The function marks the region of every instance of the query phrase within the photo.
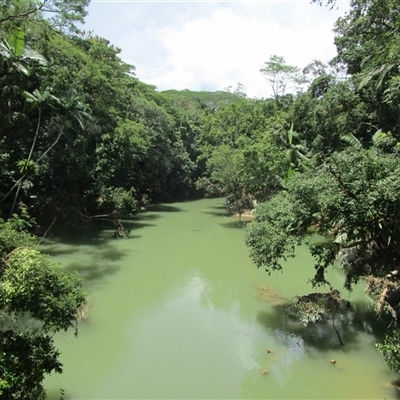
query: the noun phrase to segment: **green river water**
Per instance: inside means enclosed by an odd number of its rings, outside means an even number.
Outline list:
[[[52,255],[68,269],[79,271],[86,280],[85,286],[93,305],[89,319],[80,324],[78,339],[70,332],[58,335],[56,341],[64,367],[64,374],[51,376],[44,382],[50,400],[60,399],[60,387],[65,391],[64,399],[198,399],[396,399],[396,391],[390,383],[395,379],[374,347],[376,327],[361,287],[349,294],[355,310],[353,318],[339,326],[346,346],[341,347],[331,325],[317,325],[306,329],[296,321],[288,321],[281,308],[282,299],[309,292],[307,281],[313,274],[312,259],[305,248],[298,248],[299,257],[285,263],[285,272],[269,275],[252,264],[244,244],[245,224],[226,214],[223,208],[224,199],[207,199],[196,201],[156,206],[125,223],[133,231],[127,240],[111,239],[112,226],[90,231],[72,240],[56,240],[42,247],[44,251]],[[341,286],[342,275],[339,271],[331,273],[330,280]]]

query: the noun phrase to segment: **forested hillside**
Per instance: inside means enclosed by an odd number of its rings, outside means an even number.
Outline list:
[[[79,31],[76,24],[84,19],[87,0],[76,0],[67,2],[7,0],[0,7],[0,206],[2,231],[0,238],[1,264],[0,304],[1,313],[0,392],[3,398],[41,398],[43,373],[61,369],[51,340],[54,333],[77,322],[77,310],[85,304],[79,281],[57,269],[49,279],[54,279],[54,297],[44,309],[38,306],[47,295],[45,287],[29,286],[36,270],[51,270],[50,262],[37,251],[32,233],[43,233],[59,224],[74,232],[99,215],[115,222],[120,214],[133,214],[150,203],[206,195],[224,195],[231,211],[241,213],[257,204],[255,221],[248,226],[247,241],[254,263],[270,272],[281,269],[280,259],[293,256],[296,244],[307,243],[316,261],[312,285],[329,288],[324,295],[299,297],[297,304],[303,323],[314,322],[326,314],[335,316],[342,304],[339,292],[325,278],[325,270],[339,262],[346,276],[345,288],[349,289],[361,279],[365,279],[368,291],[376,301],[377,316],[388,314],[396,327],[400,306],[399,264],[400,254],[400,111],[400,4],[393,0],[352,0],[350,12],[334,25],[337,57],[327,64],[314,60],[303,70],[286,64],[283,56],[271,56],[260,70],[273,89],[274,97],[266,99],[249,99],[242,90],[214,92],[158,91],[135,76],[135,66],[126,64],[119,56],[120,50],[106,39]],[[399,371],[397,330],[380,348],[394,370]],[[41,329],[23,330],[18,318],[28,315],[41,322]],[[25,345],[24,354],[32,354],[36,367],[29,368],[13,356]],[[310,236],[314,231],[334,238],[321,247],[310,244]],[[27,290],[14,291],[20,279],[29,283]],[[117,236],[126,236],[122,226],[117,225]],[[285,90],[289,86],[298,88],[290,93]],[[50,8],[52,17],[44,17]]]

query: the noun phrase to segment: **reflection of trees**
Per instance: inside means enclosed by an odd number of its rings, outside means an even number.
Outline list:
[[[348,311],[337,316],[336,323],[336,327],[340,332],[344,345],[342,348],[336,333],[328,319],[306,326],[301,323],[286,311],[288,310],[288,304],[280,305],[275,305],[268,311],[263,311],[258,314],[258,321],[275,339],[279,343],[293,350],[305,346],[324,352],[331,350],[341,350],[347,352],[351,350],[359,348],[359,343],[362,338],[362,334],[374,335],[377,341],[382,338],[384,325],[382,320],[377,320],[376,315],[371,307],[364,303],[359,302],[355,302]]]
[[[357,394],[362,398],[384,398],[384,391],[379,386],[381,382],[375,382],[371,375],[377,372],[374,363],[379,362],[379,355],[369,358],[373,353],[373,343],[382,336],[384,323],[376,319],[376,315],[370,305],[356,300],[348,312],[337,316],[337,325],[341,330],[344,346],[341,346],[329,319],[306,327],[287,313],[287,304],[272,305],[257,314],[257,321],[268,337],[267,342],[260,347],[257,359],[260,366],[259,371],[246,374],[241,384],[243,398],[260,398],[258,384],[265,385],[266,398],[286,399],[293,398],[295,393],[296,398],[326,398],[327,394],[331,398],[348,398],[350,393]],[[390,376],[381,380],[387,380],[385,391],[390,398],[396,398],[395,391],[391,385]],[[357,368],[357,377],[359,383],[351,384],[352,388],[346,387],[352,380],[355,365]],[[334,366],[328,361],[333,358],[338,361]],[[265,378],[261,372],[268,371]],[[368,365],[361,364],[368,361]]]

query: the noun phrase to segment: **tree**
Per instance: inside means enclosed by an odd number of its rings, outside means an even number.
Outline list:
[[[311,281],[313,286],[328,285],[330,290],[334,289],[326,279],[325,274],[328,267],[332,267],[339,259],[345,275],[344,287],[349,290],[362,278],[369,278],[367,290],[375,299],[378,313],[385,311],[396,321],[400,310],[399,295],[399,285],[396,271],[400,264],[399,228],[395,222],[400,213],[399,183],[397,177],[400,172],[400,163],[397,155],[399,147],[396,143],[389,154],[375,147],[369,150],[363,150],[351,147],[342,152],[333,154],[324,164],[313,170],[296,176],[289,182],[287,190],[279,193],[266,204],[258,207],[255,221],[249,228],[246,241],[252,258],[258,267],[263,267],[269,272],[282,269],[281,260],[294,256],[295,247],[302,243],[307,244],[315,260],[315,274]],[[312,234],[309,227],[315,227],[321,235],[334,235],[333,239],[323,246],[315,245],[309,241]]]
[[[239,82],[235,88],[233,93],[240,97],[241,98],[245,98],[247,97],[246,90],[247,92],[247,87],[243,84]]]
[[[286,64],[284,57],[275,55],[271,55],[268,61],[264,62],[264,66],[260,70],[261,73],[270,85],[273,92],[273,96],[278,103],[279,98],[283,96],[288,88],[292,87],[300,82],[299,77],[299,73],[300,71],[298,67],[289,65]]]
[[[237,213],[241,215],[245,208],[252,208],[251,196],[247,187],[246,179],[243,173],[244,159],[242,151],[233,149],[227,145],[222,145],[214,149],[211,156],[207,161],[207,167],[211,176],[202,178],[198,182],[198,186],[203,189],[209,194],[227,195],[226,205],[228,209],[233,212]]]
[[[52,99],[57,101],[63,110],[63,117],[57,135],[47,146],[33,164],[31,160],[33,152],[36,142],[40,127],[40,121],[41,111],[39,114],[38,124],[35,132],[35,136],[27,159],[20,161],[21,167],[21,176],[4,196],[0,200],[0,205],[11,194],[14,189],[17,189],[16,195],[10,212],[11,216],[13,213],[20,187],[23,181],[31,171],[32,168],[26,168],[27,165],[33,165],[35,168],[57,144],[62,136],[67,125],[74,119],[78,122],[82,129],[83,128],[84,120],[90,118],[90,116],[85,110],[86,106],[79,99],[75,90],[70,88],[65,94],[63,99],[58,99],[52,96]],[[36,90],[35,96],[27,93],[28,100],[38,102],[44,98],[46,101],[49,96],[43,96],[39,99],[40,94]]]
[[[204,175],[199,181],[199,186],[214,194],[218,193],[227,195],[229,209],[241,213],[244,208],[253,208],[253,200],[264,201],[280,188],[280,181],[286,173],[289,165],[281,148],[273,140],[273,131],[280,130],[284,119],[282,110],[278,111],[274,100],[255,100],[243,98],[239,103],[232,103],[219,109],[214,113],[206,115],[203,121],[203,127],[200,138],[201,152],[199,159],[204,161],[206,165]]]
[[[24,23],[30,19],[40,20],[47,17],[50,21],[52,25],[61,31],[70,32],[78,32],[75,22],[83,23],[85,15],[87,15],[86,8],[89,4],[90,0],[70,0],[66,1],[58,0],[4,0],[0,8],[0,27],[8,23],[15,23],[19,24]]]
[[[42,384],[45,374],[53,372],[62,372],[62,365],[58,359],[59,353],[54,345],[54,336],[57,332],[71,328],[77,329],[78,316],[86,301],[81,279],[52,262],[50,258],[40,253],[36,247],[36,241],[25,229],[26,222],[14,216],[6,222],[0,219],[0,264],[1,268],[0,285],[0,397],[6,399],[45,399],[45,392]]]
[[[289,160],[285,155],[284,149],[274,144],[269,132],[267,134],[255,141],[246,145],[242,150],[244,159],[242,168],[243,172],[243,176],[248,191],[251,195],[252,199],[257,201],[257,203],[264,202],[281,190],[282,190],[282,183],[290,166]]]
[[[365,113],[368,118],[364,122],[364,129],[369,128],[369,137],[379,128],[385,131],[391,131],[395,137],[400,138],[399,123],[399,117],[396,105],[400,97],[400,77],[398,67],[399,60],[400,26],[399,22],[400,8],[398,2],[391,0],[378,1],[372,0],[352,0],[350,12],[336,22],[335,27],[335,43],[339,54],[335,58],[336,63],[342,63],[347,69],[347,73],[352,75],[351,79],[357,93],[364,105]]]

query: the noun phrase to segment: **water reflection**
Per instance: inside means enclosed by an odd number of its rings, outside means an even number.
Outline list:
[[[347,312],[336,317],[335,325],[339,332],[345,346],[340,345],[337,334],[329,318],[319,322],[305,326],[297,320],[289,315],[287,311],[287,305],[283,304],[274,305],[268,310],[259,312],[257,319],[261,325],[273,335],[280,339],[283,331],[297,336],[308,348],[312,348],[322,352],[333,350],[339,350],[345,352],[359,350],[362,345],[361,341],[367,340],[370,344],[383,340],[384,326],[377,317],[372,307],[365,302],[355,301]],[[271,331],[271,327],[277,328]]]

